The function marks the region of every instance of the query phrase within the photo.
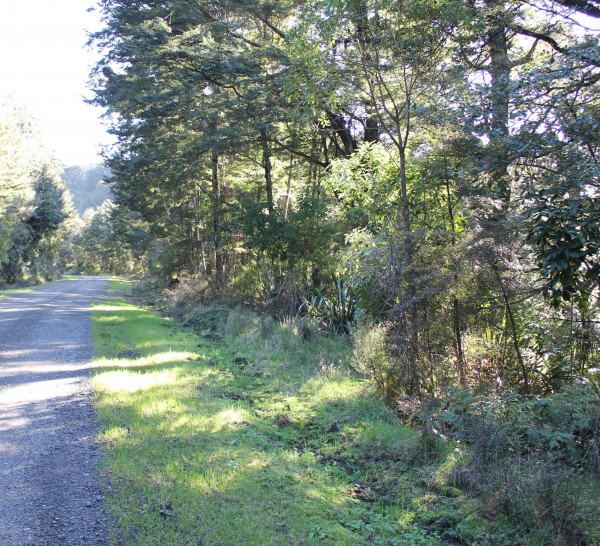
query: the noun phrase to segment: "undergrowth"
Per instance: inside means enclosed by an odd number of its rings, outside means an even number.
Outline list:
[[[357,357],[349,340],[320,334],[301,321],[283,322],[245,310],[222,307],[186,309],[184,321],[178,322],[119,297],[96,306],[93,324],[98,372],[93,380],[104,448],[103,470],[107,485],[107,501],[116,523],[112,544],[371,544],[392,545],[429,544],[559,544],[592,543],[598,535],[589,519],[590,499],[597,499],[598,487],[580,471],[568,473],[568,484],[561,484],[562,466],[543,466],[522,457],[496,459],[491,443],[487,463],[473,439],[451,433],[445,407],[433,407],[412,427],[404,426],[394,408],[373,395],[370,382],[355,371]],[[553,465],[565,464],[557,457]]]

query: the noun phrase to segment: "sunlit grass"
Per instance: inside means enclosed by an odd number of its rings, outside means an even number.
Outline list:
[[[160,385],[172,384],[175,379],[172,373],[166,372],[142,374],[138,373],[132,373],[128,371],[114,371],[101,375],[96,382],[96,388],[100,391],[106,392],[113,391],[125,391],[131,393],[139,390],[143,390]]]
[[[111,539],[113,544],[173,545],[204,544],[362,544],[391,545],[471,543],[508,545],[522,539],[501,520],[485,519],[478,511],[479,502],[446,485],[464,462],[463,453],[449,443],[436,454],[425,456],[421,438],[400,423],[396,414],[369,393],[368,385],[348,367],[349,345],[341,339],[314,337],[305,342],[295,324],[282,324],[238,310],[217,328],[223,339],[207,339],[176,322],[127,301],[114,298],[95,306],[93,326],[98,371],[93,381],[101,428],[100,439],[104,447],[103,473],[107,481],[107,503],[117,523]],[[112,288],[126,294],[128,286],[115,281]]]
[[[119,524],[112,537],[113,544],[317,544],[403,544],[400,531],[415,531],[397,511],[370,507],[355,496],[352,476],[342,471],[337,463],[326,460],[328,451],[352,442],[385,441],[389,446],[411,441],[412,437],[380,403],[364,395],[364,383],[329,365],[343,357],[345,347],[332,345],[310,360],[311,348],[289,338],[279,342],[233,338],[223,341],[204,340],[179,324],[126,301],[112,299],[95,306],[93,324],[98,372],[93,380],[105,454],[103,471],[109,483],[108,503]],[[390,428],[365,432],[385,415]],[[378,529],[364,522],[375,514],[387,524]],[[358,422],[369,438],[360,439],[352,428]],[[429,536],[423,544],[439,544],[437,537]],[[394,426],[399,439],[395,444],[390,438]],[[124,285],[116,281],[112,288],[123,292]],[[302,361],[302,365],[289,362],[291,358]],[[323,359],[328,360],[328,370],[323,368]],[[327,436],[328,429],[340,432]]]
[[[400,424],[396,413],[369,394],[369,386],[348,367],[349,345],[341,339],[314,337],[305,342],[296,323],[283,324],[239,310],[218,324],[218,340],[204,338],[205,322],[198,337],[192,330],[128,301],[112,298],[95,307],[93,326],[98,372],[93,381],[101,426],[100,438],[105,450],[103,472],[107,482],[107,503],[117,523],[111,539],[113,544],[261,544],[360,544],[391,545],[472,543],[505,545],[525,542],[504,520],[481,516],[481,502],[448,485],[465,461],[463,451],[448,443],[431,455],[421,442],[426,440]],[[112,288],[124,295],[130,286],[116,281]]]

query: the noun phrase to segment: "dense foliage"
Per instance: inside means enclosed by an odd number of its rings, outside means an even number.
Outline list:
[[[0,106],[0,285],[25,280],[39,281],[51,279],[65,268],[67,257],[63,247],[72,223],[73,211],[70,196],[60,178],[60,168],[41,145],[32,119],[26,112],[13,104],[7,103]]]
[[[382,324],[395,376],[392,392],[419,395],[456,381],[468,387],[516,388],[524,393],[553,391],[597,365],[598,255],[598,86],[600,61],[597,34],[586,31],[582,16],[598,17],[595,2],[411,1],[368,0],[256,1],[216,0],[202,3],[186,0],[138,2],[99,1],[106,26],[91,39],[105,54],[92,76],[96,104],[105,107],[119,141],[107,160],[118,211],[131,211],[154,239],[145,241],[145,266],[171,284],[193,275],[206,297],[225,295],[262,305],[281,315],[304,314],[332,330],[352,331],[349,318]],[[340,286],[353,297],[340,302]]]

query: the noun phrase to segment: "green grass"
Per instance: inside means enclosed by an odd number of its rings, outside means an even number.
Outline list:
[[[393,412],[367,392],[366,384],[348,368],[349,343],[312,334],[305,342],[296,324],[285,324],[241,310],[230,312],[221,307],[198,312],[184,325],[136,304],[124,297],[130,286],[123,282],[112,282],[113,296],[94,307],[93,326],[97,372],[92,381],[100,420],[107,502],[114,521],[111,543],[128,545],[339,544],[409,545],[414,544],[532,544],[500,517],[481,515],[483,503],[448,485],[448,477],[465,459],[457,446],[420,436],[402,425]]]
[[[1,289],[0,292],[0,301],[8,297],[19,294],[29,292],[35,289],[42,285],[36,285],[38,286],[20,287],[21,288]]]
[[[355,456],[375,448],[404,450],[414,439],[411,432],[395,423],[390,411],[373,399],[363,395],[364,385],[339,368],[335,360],[343,357],[346,347],[330,340],[311,365],[289,361],[313,353],[297,341],[294,349],[291,336],[272,344],[269,360],[258,358],[259,344],[242,335],[228,342],[204,339],[170,319],[118,299],[109,299],[94,308],[93,328],[98,372],[93,381],[105,452],[103,470],[109,482],[108,505],[118,524],[112,535],[113,544],[438,544],[438,540],[418,525],[411,509],[399,503],[374,502],[368,498],[369,485],[349,470],[350,460],[336,456],[349,450]],[[124,290],[123,284],[113,283],[113,289]]]
[[[110,543],[119,545],[340,544],[410,545],[415,544],[570,544],[569,539],[560,540],[550,528],[533,530],[499,515],[493,498],[471,498],[453,485],[454,477],[469,469],[469,450],[433,436],[418,434],[402,425],[393,412],[367,392],[366,383],[349,369],[349,343],[304,332],[295,324],[281,324],[270,318],[221,306],[192,313],[185,325],[136,304],[128,296],[132,285],[126,281],[112,279],[109,296],[93,309],[93,333],[97,371],[93,379],[103,453],[102,464],[107,502],[113,521]],[[585,511],[600,498],[600,481],[583,477],[573,482],[569,493]],[[600,526],[594,517],[582,543],[595,544],[600,538]],[[0,298],[35,289],[31,287],[0,292]]]

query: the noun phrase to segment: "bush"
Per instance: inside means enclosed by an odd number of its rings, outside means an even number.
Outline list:
[[[429,410],[421,413],[425,431],[436,431],[439,436],[457,443],[460,456],[452,454],[439,480],[485,500],[484,512],[491,518],[508,517],[513,524],[550,543],[559,544],[586,544],[584,529],[593,516],[592,504],[575,484],[584,484],[586,472],[597,470],[598,428],[600,421],[600,400],[597,390],[587,381],[550,396],[526,398],[514,393],[499,395],[476,396],[470,391],[457,389],[449,392],[442,398],[433,400]]]
[[[206,295],[208,284],[207,280],[203,277],[199,276],[194,276],[181,279],[175,277],[169,281],[170,288],[167,292],[167,298],[171,309],[181,316],[185,315],[191,311],[202,306],[206,299]]]
[[[309,318],[313,321],[319,324],[321,330],[343,335],[349,335],[356,315],[356,300],[353,289],[347,282],[337,279],[335,297],[324,296],[320,290],[314,289],[310,300],[305,300],[300,307],[300,311],[305,310]]]
[[[206,332],[215,332],[220,327],[222,323],[226,322],[231,313],[230,309],[224,306],[219,306],[206,309],[197,309],[188,314],[183,326],[191,327],[200,335]]]
[[[470,391],[458,389],[448,391],[444,397],[435,401],[436,409],[429,413],[424,413],[426,422],[436,421],[434,426],[440,430],[445,428],[453,437],[470,445],[479,458],[506,456],[517,454],[524,456],[533,456],[542,453],[551,460],[564,463],[574,468],[593,468],[598,441],[598,424],[600,417],[600,397],[596,389],[588,381],[580,384],[567,387],[561,392],[544,397],[538,396],[527,398],[515,393],[507,393],[500,395],[475,395]]]
[[[576,477],[572,468],[539,460],[508,459],[500,462],[486,480],[488,488],[492,488],[486,496],[488,508],[508,516],[519,526],[528,530],[532,534],[547,543],[571,545],[588,543],[585,537],[586,520],[591,516],[583,498],[579,499],[574,485]]]
[[[356,370],[369,378],[373,385],[377,394],[390,404],[400,397],[402,389],[402,363],[390,353],[387,327],[383,324],[361,324],[355,330],[353,335],[354,345],[354,351],[352,363]]]
[[[504,384],[512,385],[519,382],[519,377],[516,371],[517,363],[508,341],[502,333],[495,333],[489,328],[480,332],[470,331],[463,336],[463,348],[465,363],[465,372],[467,383],[471,388],[485,390],[502,388]]]

